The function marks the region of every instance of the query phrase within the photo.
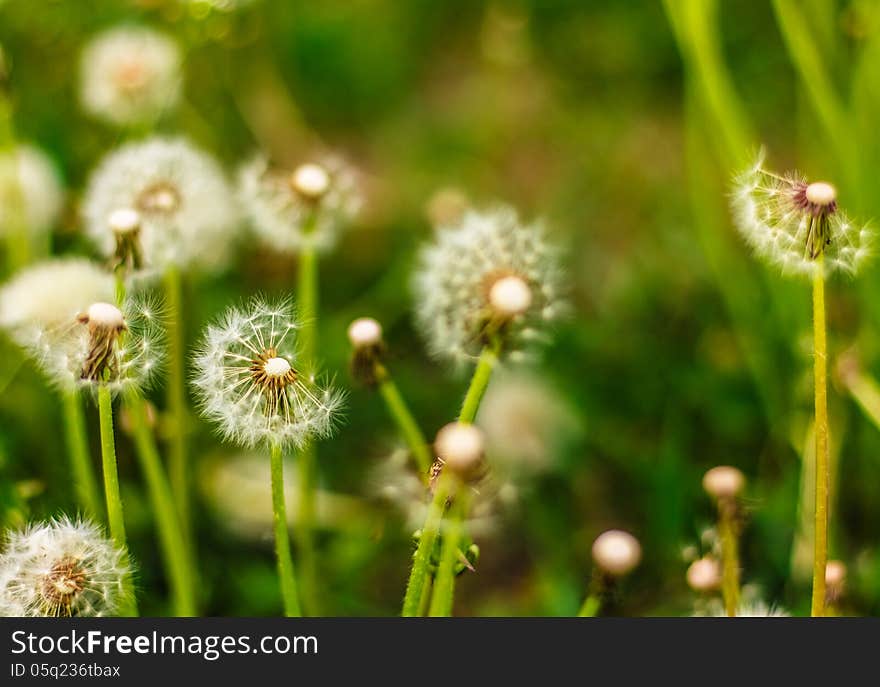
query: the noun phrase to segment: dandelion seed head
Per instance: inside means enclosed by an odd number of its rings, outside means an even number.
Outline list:
[[[592,546],[592,555],[595,563],[606,574],[616,577],[624,576],[633,570],[641,560],[641,547],[637,539],[629,533],[621,530],[608,530],[597,537]]]
[[[125,234],[139,230],[141,221],[139,213],[135,210],[130,208],[122,208],[112,211],[108,218],[108,223],[111,230],[116,233]]]
[[[18,616],[81,617],[109,616],[117,614],[126,596],[124,579],[130,572],[127,555],[107,538],[98,526],[90,522],[64,517],[44,523],[38,523],[8,534],[4,551],[0,557],[0,616]]]
[[[92,174],[85,197],[83,211],[87,233],[108,258],[117,250],[117,241],[110,218],[121,209],[135,211],[139,217],[139,242],[145,269],[163,270],[169,267],[218,269],[229,260],[238,222],[237,206],[223,172],[212,158],[181,139],[155,138],[128,144],[107,155]]]
[[[383,334],[381,325],[377,320],[367,317],[363,317],[355,320],[349,325],[347,332],[348,337],[351,344],[354,348],[361,348],[377,346],[381,343]]]
[[[741,602],[736,610],[735,617],[789,617],[790,615],[786,610],[779,606],[775,605],[770,605],[760,600]],[[729,617],[722,603],[715,603],[710,606],[708,610],[708,615],[712,617]]]
[[[491,337],[499,337],[504,353],[514,355],[547,338],[547,324],[558,316],[563,309],[560,297],[562,278],[557,251],[548,244],[540,225],[521,225],[513,208],[502,207],[486,213],[467,211],[457,225],[438,228],[435,243],[423,249],[413,285],[416,304],[416,320],[427,341],[429,350],[434,356],[460,362],[474,359]]]
[[[362,202],[357,176],[353,169],[338,158],[330,157],[301,165],[291,172],[272,168],[264,158],[258,157],[242,167],[239,173],[239,198],[257,235],[269,246],[279,251],[296,253],[308,246],[325,253],[335,246],[343,229],[348,225],[360,209]]]
[[[242,307],[231,307],[217,322],[206,329],[200,349],[194,361],[195,373],[193,384],[204,416],[215,423],[224,439],[246,446],[275,443],[284,447],[301,448],[313,439],[322,439],[331,435],[339,419],[344,399],[342,393],[314,379],[303,370],[297,347],[297,333],[300,326],[290,302],[271,303],[261,299],[255,299]]]
[[[688,568],[686,575],[687,584],[695,591],[700,592],[709,592],[719,590],[721,583],[721,569],[718,561],[711,557],[703,557],[692,562]]]
[[[825,181],[809,182],[796,173],[781,176],[765,169],[763,150],[750,168],[736,176],[731,202],[734,221],[741,234],[759,257],[782,269],[783,273],[813,276],[822,264],[826,272],[838,271],[855,275],[871,254],[874,232],[868,225],[855,222],[838,207],[836,187]],[[820,262],[817,258],[821,255],[825,258]]]
[[[92,116],[118,126],[137,124],[152,121],[177,104],[181,90],[181,54],[174,41],[155,30],[139,27],[124,27],[110,29],[94,37],[83,50],[80,68],[80,98],[84,109]]]
[[[31,234],[42,235],[49,231],[57,221],[61,212],[64,200],[64,192],[60,178],[54,164],[44,152],[32,145],[20,144],[12,151],[0,154],[0,237],[17,228],[13,225],[21,218]],[[20,209],[23,218],[16,216]]]
[[[702,483],[705,491],[711,496],[717,499],[725,499],[736,498],[745,486],[745,478],[742,472],[735,467],[727,466],[716,466],[705,473]]]
[[[474,425],[455,422],[446,425],[439,431],[435,439],[434,448],[437,455],[446,467],[461,476],[472,475],[480,464],[484,454],[485,446],[484,433]]]

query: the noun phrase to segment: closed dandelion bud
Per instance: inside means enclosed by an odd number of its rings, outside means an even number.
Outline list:
[[[125,601],[125,578],[130,572],[126,553],[114,545],[94,523],[66,518],[31,525],[20,531],[8,533],[5,550],[0,557],[0,616],[96,617],[116,615]]]
[[[137,231],[139,257],[145,270],[164,270],[172,266],[183,268],[218,269],[228,262],[238,224],[238,212],[225,176],[215,161],[183,140],[154,137],[144,141],[128,144],[109,154],[92,174],[84,199],[83,212],[88,234],[106,257],[114,258],[118,251],[118,229],[109,221],[112,215],[123,208],[137,213],[140,220]]]
[[[716,559],[709,557],[703,557],[692,562],[687,571],[686,575],[687,583],[694,591],[701,592],[711,592],[720,589],[722,581],[722,573],[720,564]]]
[[[711,469],[705,473],[702,483],[704,489],[709,495],[718,500],[732,500],[736,498],[745,486],[745,478],[742,472],[735,467],[727,466],[718,466]]]
[[[521,225],[514,210],[506,207],[487,213],[467,211],[457,224],[438,228],[435,243],[422,250],[414,282],[417,322],[433,355],[459,362],[477,357],[486,343],[496,343],[504,354],[519,356],[522,350],[547,339],[547,323],[555,319],[561,311],[561,277],[556,250],[549,246],[540,227],[536,225]]]
[[[215,423],[224,438],[244,446],[275,443],[283,447],[301,448],[313,440],[329,437],[338,421],[344,398],[343,394],[320,383],[302,369],[297,344],[297,331],[300,326],[290,302],[271,304],[258,298],[243,307],[231,307],[220,320],[207,328],[194,363],[193,387],[200,402],[202,414]]]
[[[177,104],[181,89],[181,56],[176,44],[163,34],[147,28],[126,27],[110,29],[96,36],[86,47],[83,53],[80,68],[81,73],[80,96],[83,108],[93,116],[118,126],[128,126],[152,121]]]
[[[855,274],[870,255],[873,232],[867,225],[851,220],[838,205],[836,187],[825,181],[810,182],[794,172],[781,176],[765,169],[763,151],[751,167],[737,176],[731,203],[735,221],[740,232],[758,256],[788,273],[814,275],[819,268],[819,256],[823,257],[822,263],[826,272],[837,271]]]
[[[475,474],[481,465],[484,453],[484,439],[483,432],[472,424],[449,423],[439,431],[434,442],[434,448],[437,455],[443,463],[443,467],[448,469],[458,476],[465,479]]]
[[[379,322],[372,318],[363,317],[355,320],[348,327],[347,334],[352,347],[352,354],[350,366],[353,378],[366,386],[374,386],[382,379],[379,379],[381,360],[385,350],[382,334],[382,328]]]
[[[278,251],[296,253],[306,248],[327,252],[335,246],[343,229],[350,223],[363,204],[356,172],[338,158],[330,157],[304,164],[291,171],[272,168],[265,159],[259,157],[242,167],[239,173],[239,198],[258,237],[268,245]]]
[[[637,539],[627,532],[620,530],[608,530],[597,537],[592,546],[592,554],[595,564],[606,574],[612,577],[620,577],[629,573],[637,566],[641,559],[641,547]]]
[[[0,236],[6,235],[17,228],[15,223],[22,222],[31,235],[45,235],[57,222],[63,205],[64,191],[55,165],[46,154],[34,146],[19,144],[14,150],[0,154]]]

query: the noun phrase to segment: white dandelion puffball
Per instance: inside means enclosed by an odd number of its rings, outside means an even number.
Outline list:
[[[826,273],[837,271],[854,275],[870,255],[873,232],[867,225],[850,219],[838,205],[836,188],[824,180],[811,183],[796,173],[781,176],[765,169],[763,151],[753,165],[736,177],[731,204],[734,220],[741,234],[759,257],[778,267],[786,274],[814,275],[822,264]]]
[[[195,363],[194,388],[204,416],[215,423],[224,439],[249,447],[258,444],[277,444],[283,447],[301,448],[314,439],[326,438],[331,434],[339,417],[344,398],[341,393],[318,383],[301,369],[297,347],[298,324],[291,302],[270,303],[257,298],[243,307],[231,307],[219,321],[206,329]]]
[[[25,221],[28,234],[44,234],[58,221],[64,200],[64,192],[60,177],[54,164],[46,154],[36,147],[29,145],[18,145],[13,152],[6,152],[0,156],[0,236],[7,234],[13,229],[13,224],[17,221]],[[21,217],[16,217],[16,211],[21,213]]]
[[[351,221],[363,204],[356,173],[338,158],[330,157],[314,163],[306,163],[293,170],[279,170],[271,168],[265,159],[259,157],[242,167],[239,173],[239,198],[255,232],[267,245],[279,251],[296,253],[308,247],[323,252],[331,250],[336,244],[342,231]]]
[[[164,359],[164,329],[158,307],[152,302],[139,298],[130,298],[119,308],[111,302],[97,301],[90,304],[72,319],[60,325],[46,327],[37,331],[30,348],[51,381],[62,390],[81,388],[95,390],[100,386],[105,386],[115,393],[144,389],[150,384]]]
[[[561,314],[561,276],[557,251],[547,243],[542,229],[538,224],[522,225],[513,208],[504,207],[485,213],[467,211],[457,225],[438,228],[435,243],[423,249],[414,282],[416,320],[427,341],[430,353],[437,357],[460,361],[475,358],[484,345],[496,338],[505,354],[518,355],[530,343],[548,339],[546,325]]]
[[[592,546],[592,554],[596,565],[609,575],[616,577],[626,575],[637,566],[641,559],[641,547],[637,539],[629,533],[621,530],[608,530],[597,537]]]
[[[748,618],[759,617],[789,617],[790,615],[784,608],[774,605],[769,605],[763,601],[757,600],[758,601],[742,602],[736,609],[735,617],[744,617]],[[718,604],[713,608],[712,617],[729,617],[722,605]]]
[[[0,616],[9,617],[41,616],[56,617],[82,617],[111,616],[117,614],[126,599],[124,580],[130,571],[126,553],[106,538],[98,526],[90,522],[64,517],[50,522],[33,524],[20,531],[8,533],[0,561]]]
[[[84,219],[88,233],[106,257],[112,257],[117,244],[110,218],[121,209],[131,209],[139,214],[141,253],[146,267],[161,270],[173,265],[183,268],[196,267],[211,269],[222,267],[229,258],[238,223],[237,207],[232,192],[220,167],[212,158],[181,139],[156,138],[125,145],[106,157],[91,176],[83,206]]]
[[[141,27],[122,27],[108,30],[94,37],[83,50],[80,69],[80,97],[84,109],[93,116],[119,126],[151,122],[178,103],[181,91],[181,55],[176,43],[168,37],[154,30]]]
[[[18,344],[26,348],[31,347],[47,330],[56,330],[74,321],[92,302],[113,301],[115,290],[113,277],[105,270],[83,258],[56,258],[39,263],[20,272],[0,289],[0,324]]]

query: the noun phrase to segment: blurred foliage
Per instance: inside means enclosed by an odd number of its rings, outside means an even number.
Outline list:
[[[16,135],[45,147],[57,162],[71,191],[67,217],[54,236],[55,253],[92,253],[78,227],[77,201],[89,171],[105,152],[130,135],[89,119],[77,108],[77,56],[91,34],[122,22],[149,24],[175,36],[185,51],[185,102],[156,125],[156,131],[185,134],[218,156],[230,170],[260,147],[279,160],[295,163],[323,144],[342,151],[366,173],[368,201],[363,218],[321,267],[320,355],[327,370],[348,387],[346,325],[355,316],[371,315],[383,322],[397,380],[428,436],[454,416],[467,381],[429,360],[411,322],[408,282],[416,248],[432,234],[424,208],[435,190],[455,186],[480,207],[504,199],[530,218],[539,215],[566,249],[574,315],[561,325],[538,370],[575,413],[582,432],[560,445],[551,470],[518,480],[516,507],[506,509],[496,533],[480,541],[479,570],[459,579],[458,614],[567,615],[577,612],[591,577],[590,544],[603,529],[622,526],[641,538],[645,558],[606,612],[629,615],[690,614],[694,599],[684,582],[683,550],[697,548],[714,515],[699,482],[713,464],[736,464],[749,478],[742,579],[796,614],[808,610],[808,581],[797,572],[801,459],[812,413],[809,303],[806,283],[784,281],[752,260],[730,224],[726,199],[731,172],[762,142],[776,167],[792,165],[839,182],[842,203],[865,216],[880,216],[878,111],[880,107],[880,13],[868,0],[750,3],[679,0],[614,3],[582,0],[472,1],[326,0],[317,4],[255,0],[232,12],[173,0],[7,1],[0,8],[0,41],[6,56]],[[371,494],[373,470],[399,443],[379,397],[353,387],[343,431],[319,447],[320,483],[325,490],[358,497],[370,512],[320,533],[323,611],[338,615],[398,614],[412,549],[411,527]],[[9,515],[24,501],[15,483],[29,481],[27,505],[32,518],[72,509],[57,403],[35,370],[4,342],[0,405],[0,493]],[[831,412],[837,469],[831,553],[851,566],[847,613],[880,612],[880,497],[873,487],[880,467],[880,434],[837,382]],[[269,528],[250,539],[232,531],[208,498],[200,506],[198,535],[203,607],[208,614],[272,614],[280,609]],[[204,323],[230,302],[253,292],[288,293],[295,282],[295,262],[253,244],[225,276],[192,279],[187,286],[187,336],[193,341]],[[874,266],[856,282],[833,281],[829,292],[832,357],[857,344],[864,370],[880,372],[880,271]],[[167,611],[151,516],[129,442],[121,440],[120,463],[129,527],[147,614]],[[232,454],[201,424],[192,437],[203,480]],[[91,409],[92,442],[97,456],[96,413]]]

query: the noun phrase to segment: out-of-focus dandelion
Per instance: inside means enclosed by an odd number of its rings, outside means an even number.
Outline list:
[[[788,617],[791,615],[783,608],[776,605],[769,605],[763,601],[759,601],[746,602],[737,606],[733,615],[729,614],[723,607],[716,607],[712,609],[710,615],[716,617]]]
[[[763,151],[751,167],[737,176],[731,203],[735,221],[740,232],[761,258],[788,273],[798,273],[812,277],[813,289],[814,364],[816,467],[812,616],[823,616],[825,601],[825,573],[827,554],[829,459],[828,454],[827,359],[825,299],[825,280],[828,273],[838,270],[854,276],[870,255],[873,232],[867,225],[849,218],[839,205],[835,186],[827,181],[810,182],[796,173],[779,175],[765,169]]]
[[[826,585],[826,605],[832,609],[836,609],[844,595],[846,586],[847,568],[846,564],[839,560],[828,560],[826,567],[825,581]]]
[[[619,579],[629,574],[641,562],[642,552],[639,540],[627,531],[612,529],[601,533],[594,541],[591,552],[596,568],[588,594],[579,612],[579,617],[593,617],[600,611],[604,600]]]
[[[717,591],[721,587],[722,581],[722,574],[721,567],[716,559],[710,556],[706,556],[693,561],[687,570],[686,579],[688,584],[693,590],[701,593],[705,593]]]
[[[125,581],[131,574],[127,552],[106,538],[98,526],[91,522],[63,517],[49,522],[33,524],[20,531],[7,534],[4,551],[0,558],[0,616],[34,616],[67,617],[112,616],[126,611],[130,587]]]
[[[93,116],[118,126],[132,126],[152,122],[177,104],[180,97],[182,80],[180,51],[172,39],[154,30],[142,27],[126,26],[107,30],[94,37],[83,50],[80,69],[80,98],[84,109]]]
[[[705,491],[715,500],[718,511],[718,531],[722,552],[722,591],[726,610],[729,616],[733,617],[740,602],[739,537],[741,526],[741,520],[738,498],[745,485],[745,478],[741,471],[732,466],[716,466],[705,473],[702,483]]]
[[[363,203],[355,171],[337,157],[331,157],[303,164],[292,170],[275,169],[261,156],[242,167],[239,176],[239,194],[242,206],[247,212],[254,230],[266,244],[281,252],[299,253],[305,250],[327,252],[335,246],[342,231],[357,213]]]
[[[289,616],[300,615],[300,606],[290,550],[283,482],[283,449],[302,448],[312,441],[329,436],[336,425],[343,401],[342,393],[317,383],[312,372],[306,373],[301,366],[301,350],[298,339],[301,323],[295,318],[292,302],[271,304],[255,298],[246,307],[231,307],[217,323],[209,326],[204,335],[201,350],[196,359],[193,384],[204,415],[215,423],[224,438],[244,446],[266,444],[270,448],[276,551],[285,612]]]

